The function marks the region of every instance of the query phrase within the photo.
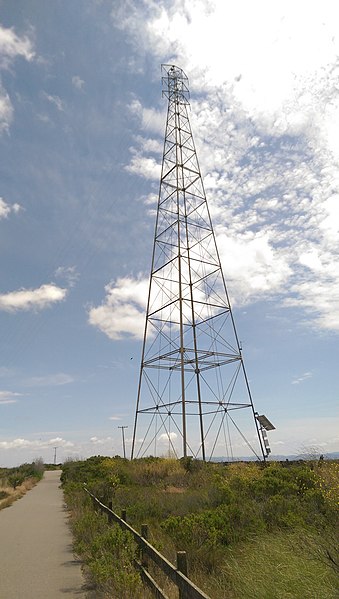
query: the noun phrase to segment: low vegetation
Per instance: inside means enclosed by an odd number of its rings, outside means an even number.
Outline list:
[[[338,537],[339,465],[338,461],[269,463],[266,467],[254,462],[229,464],[207,463],[186,459],[181,460],[152,458],[131,461],[97,456],[84,461],[67,462],[63,467],[62,479],[67,503],[71,511],[76,552],[83,557],[99,592],[106,596],[118,596],[123,599],[148,597],[132,564],[136,549],[132,538],[115,524],[109,526],[105,517],[95,512],[83,487],[84,483],[104,503],[113,502],[113,509],[117,514],[126,509],[128,522],[138,531],[145,522],[149,525],[149,541],[174,564],[177,549],[188,553],[189,577],[213,599],[287,599],[334,599],[339,597],[339,554],[336,541]],[[165,592],[173,598],[178,596],[168,587]]]
[[[34,487],[37,482],[42,478],[44,470],[43,462],[39,459],[30,464],[26,463],[18,467],[12,468],[0,468],[0,509],[10,506],[15,500],[21,497],[29,490]]]

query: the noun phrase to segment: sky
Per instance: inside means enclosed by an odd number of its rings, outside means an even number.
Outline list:
[[[0,466],[10,466],[40,458],[52,463],[56,446],[57,461],[94,455],[122,455],[121,426],[125,426],[126,450],[130,450],[135,409],[167,105],[161,94],[161,63],[176,64],[187,73],[191,96],[189,114],[227,286],[256,410],[267,415],[277,428],[269,434],[272,456],[316,451],[320,453],[339,451],[338,403],[339,279],[339,39],[337,2],[245,0],[52,0],[0,0]]]

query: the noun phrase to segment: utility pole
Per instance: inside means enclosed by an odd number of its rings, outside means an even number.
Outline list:
[[[56,465],[56,464],[57,448],[59,447],[54,447],[54,465]]]
[[[124,459],[126,459],[126,454],[125,441],[125,437],[124,430],[128,428],[128,426],[118,426],[118,428],[122,430],[122,435],[123,453]]]

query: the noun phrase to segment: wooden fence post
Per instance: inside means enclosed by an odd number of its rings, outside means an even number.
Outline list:
[[[186,554],[184,551],[177,552],[177,566],[172,564],[157,550],[148,542],[148,530],[147,525],[142,525],[141,535],[131,526],[126,521],[126,510],[122,510],[122,514],[121,519],[112,509],[112,502],[109,502],[109,507],[105,505],[100,505],[99,499],[85,487],[84,490],[91,498],[97,512],[101,511],[105,513],[110,521],[116,522],[123,530],[127,530],[133,537],[139,548],[139,552],[135,557],[134,563],[141,574],[143,580],[158,598],[167,599],[167,596],[148,570],[148,566],[151,566],[151,561],[175,584],[178,589],[180,599],[210,599],[207,595],[192,582],[188,578],[188,572]]]
[[[148,567],[148,562],[147,551],[143,549],[141,549],[141,564],[146,570]],[[142,524],[141,529],[141,537],[145,539],[146,540],[148,540],[148,525],[146,524]]]
[[[177,570],[179,571],[187,577],[188,575],[187,560],[187,556],[185,551],[178,551],[177,554]],[[186,593],[183,591],[179,589],[179,599],[188,599]]]

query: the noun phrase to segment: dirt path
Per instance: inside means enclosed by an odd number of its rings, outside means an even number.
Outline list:
[[[10,507],[0,511],[0,599],[54,599],[69,598],[86,599],[87,595],[80,565],[74,558],[72,550],[72,537],[67,524],[67,513],[64,507],[63,495],[60,489],[60,471],[46,472],[43,479],[38,485]]]

